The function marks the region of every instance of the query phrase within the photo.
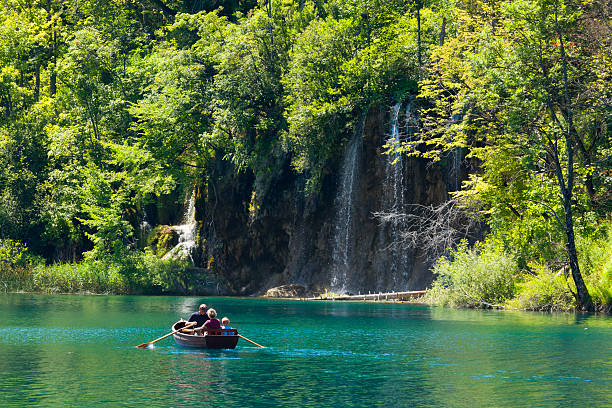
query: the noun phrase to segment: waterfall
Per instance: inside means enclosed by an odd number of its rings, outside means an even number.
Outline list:
[[[459,146],[453,148],[448,152],[447,157],[448,162],[446,167],[447,187],[449,191],[458,191],[461,185],[460,180],[460,175],[462,163],[465,157],[465,152],[463,148]],[[460,123],[464,117],[465,106],[463,112],[459,113],[453,114],[451,120],[455,123]]]
[[[195,240],[197,224],[195,217],[195,190],[194,190],[187,202],[186,210],[184,215],[183,224],[172,226],[173,229],[178,233],[179,239],[179,243],[161,258],[163,259],[189,259],[193,264],[193,253],[197,245]]]
[[[146,241],[148,237],[152,230],[152,226],[150,224],[148,219],[148,215],[145,209],[143,207],[143,214],[138,230],[138,243],[141,248],[146,245]]]
[[[448,187],[449,191],[455,191],[459,190],[461,186],[460,177],[461,168],[464,157],[464,150],[460,147],[454,147],[448,154],[447,176],[448,178]]]
[[[402,214],[406,212],[405,187],[404,173],[406,165],[406,159],[399,152],[391,152],[387,157],[382,202],[383,212],[395,214]],[[409,257],[407,251],[401,247],[401,233],[405,226],[399,217],[390,222],[388,234],[385,238],[390,255],[386,285],[389,290],[404,290],[408,280],[409,264]],[[391,123],[389,135],[386,141],[387,146],[397,146],[401,143],[400,130],[400,114],[401,103],[396,103],[393,107],[391,113]],[[406,108],[406,122],[405,127],[409,137],[413,132],[413,124],[411,112],[411,103],[409,102]],[[379,278],[379,286],[384,286],[383,282]]]
[[[404,190],[404,180],[403,176],[404,160],[402,155],[397,152],[393,152],[387,155],[387,159],[385,175],[385,186],[384,193],[385,209],[389,212],[402,212],[404,208],[404,200],[403,196]],[[401,103],[396,103],[393,108],[390,133],[386,143],[390,146],[395,147],[400,147],[399,122],[399,112],[401,107]]]
[[[406,139],[408,140],[412,140],[414,135],[418,130],[419,126],[419,122],[418,111],[412,109],[414,101],[414,98],[410,98],[406,105],[405,115],[405,119]]]
[[[336,293],[346,293],[349,289],[349,285],[351,266],[351,258],[353,254],[354,232],[354,188],[358,176],[359,168],[359,158],[362,142],[363,120],[361,120],[356,129],[353,137],[345,151],[340,175],[339,186],[335,202],[337,212],[333,243],[331,277],[331,289]]]

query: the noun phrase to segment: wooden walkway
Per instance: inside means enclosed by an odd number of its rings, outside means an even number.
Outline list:
[[[418,297],[422,296],[426,293],[425,289],[420,291],[393,292],[383,293],[376,293],[352,295],[343,295],[329,296],[321,295],[317,297],[307,298],[304,300],[371,300],[375,301],[388,300],[394,300],[398,301],[403,300],[409,300]]]

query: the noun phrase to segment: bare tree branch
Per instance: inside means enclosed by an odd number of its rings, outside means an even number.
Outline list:
[[[374,212],[373,216],[378,219],[381,225],[394,225],[400,229],[399,239],[390,246],[404,249],[418,249],[429,259],[436,259],[448,252],[449,249],[454,248],[461,239],[476,239],[475,233],[481,229],[476,217],[470,215],[456,200],[450,200],[437,205],[426,205],[416,204],[408,205],[407,213],[385,212]]]

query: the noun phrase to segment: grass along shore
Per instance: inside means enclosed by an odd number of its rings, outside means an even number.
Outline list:
[[[0,260],[0,292],[72,293],[93,294],[115,294],[119,295],[138,294],[171,294],[188,295],[216,293],[223,286],[223,282],[206,269],[193,267],[187,262],[175,260],[162,260],[150,252],[135,252],[118,258],[111,258],[99,260],[87,259],[80,263],[58,263],[47,265],[40,259],[31,257],[24,253],[10,262]]]
[[[165,294],[202,295],[219,294],[219,289],[227,286],[207,269],[192,267],[188,262],[173,260],[162,260],[152,252],[133,252],[103,259],[86,259],[80,263],[58,263],[46,265],[41,258],[31,255],[24,245],[15,241],[5,240],[0,243],[0,292],[78,293],[99,294]],[[575,289],[567,268],[552,269],[544,263],[531,262],[521,269],[516,256],[493,241],[487,241],[471,246],[463,242],[446,257],[440,258],[433,268],[435,279],[432,287],[413,302],[452,307],[483,308],[496,308],[539,311],[571,311],[576,309]],[[609,313],[612,309],[612,238],[608,233],[598,237],[580,241],[580,266],[588,289],[597,311]],[[324,297],[331,299],[338,296],[326,290]]]

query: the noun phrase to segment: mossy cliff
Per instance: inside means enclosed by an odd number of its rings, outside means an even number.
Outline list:
[[[324,171],[319,190],[310,196],[304,194],[304,177],[291,170],[289,157],[280,154],[271,159],[270,171],[258,176],[246,172],[238,173],[226,160],[217,160],[207,185],[198,187],[196,197],[196,218],[198,222],[198,261],[201,266],[211,268],[228,280],[232,294],[260,294],[272,286],[297,283],[314,292],[331,287],[337,265],[334,256],[339,219],[338,210],[343,158],[340,154]],[[352,200],[350,214],[349,252],[346,256],[348,273],[343,284],[350,291],[423,289],[432,281],[430,269],[431,262],[418,249],[405,251],[400,254],[390,249],[391,232],[373,217],[373,213],[382,209],[388,160],[383,147],[389,134],[391,120],[388,108],[371,109],[364,121],[353,170]],[[434,165],[419,159],[409,159],[403,167],[403,195],[407,204],[435,204],[446,200],[452,182],[449,170],[442,164]],[[403,258],[403,264],[398,266],[398,257]]]

